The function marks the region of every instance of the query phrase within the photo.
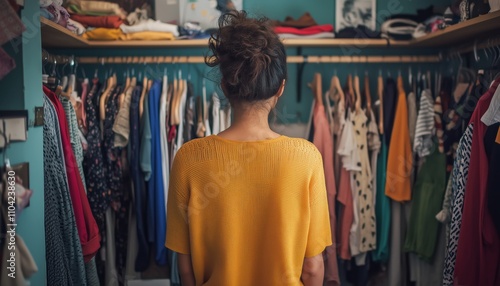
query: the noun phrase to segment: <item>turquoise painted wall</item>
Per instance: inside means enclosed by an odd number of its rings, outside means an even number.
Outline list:
[[[263,15],[272,19],[280,20],[284,20],[286,16],[290,16],[294,18],[300,17],[304,12],[309,11],[318,24],[335,24],[335,0],[314,0],[310,1],[298,0],[243,0],[244,9],[253,14]],[[449,5],[450,1],[437,0],[439,1],[425,0],[376,0],[377,13],[376,19],[379,26],[386,16],[392,13],[415,13],[417,9],[421,9],[433,5],[437,7]]]
[[[0,81],[0,100],[1,104],[0,109],[25,109],[29,111],[29,119],[34,119],[34,106],[43,106],[43,99],[41,91],[41,39],[39,17],[39,7],[37,1],[25,1],[26,5],[22,11],[22,19],[26,29],[21,39],[14,44],[8,43],[3,47],[15,58],[17,66],[15,70]],[[23,162],[30,162],[30,186],[33,192],[29,207],[22,213],[18,221],[17,233],[22,237],[35,260],[39,271],[30,279],[31,285],[38,286],[46,285],[45,244],[44,219],[44,188],[43,165],[43,127],[31,127],[28,131],[28,141],[20,143],[13,143],[7,151],[12,164]]]

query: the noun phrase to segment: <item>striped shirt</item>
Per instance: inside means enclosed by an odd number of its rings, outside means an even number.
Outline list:
[[[433,146],[433,136],[435,132],[434,110],[432,97],[431,93],[429,89],[422,90],[422,95],[420,99],[420,110],[417,116],[417,120],[415,132],[414,150],[418,155],[420,157],[424,157],[430,154]]]

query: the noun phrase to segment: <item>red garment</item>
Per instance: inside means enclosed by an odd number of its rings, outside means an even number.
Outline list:
[[[123,20],[118,16],[90,16],[74,14],[71,14],[70,19],[71,19],[80,23],[85,27],[108,28],[115,28],[115,29],[119,28],[122,23],[123,25]]]
[[[486,93],[482,96],[477,105],[469,123],[474,125],[472,141],[469,170],[465,191],[462,220],[456,256],[456,260],[454,276],[454,281],[455,285],[473,286],[478,285],[500,285],[500,235],[497,233],[489,211],[488,210],[486,192],[487,192],[488,160],[484,147],[483,141],[487,128],[486,124],[482,123],[481,118],[488,108],[495,92],[500,83],[500,79],[497,79]]]
[[[328,283],[332,283],[335,285],[340,285],[337,262],[335,237],[336,227],[335,204],[336,189],[334,171],[333,137],[330,132],[328,120],[326,116],[324,106],[316,101],[314,108],[314,116],[313,120],[314,126],[314,131],[313,142],[320,152],[322,156],[324,169],[330,218],[330,224],[332,236],[332,245],[328,246],[325,251],[325,281]]]
[[[49,89],[44,86],[43,91],[52,102],[56,110],[58,118],[65,163],[66,168],[66,172],[73,209],[83,254],[85,262],[90,261],[96,254],[100,247],[100,236],[98,227],[92,214],[75,158],[70,141],[69,129],[64,110],[56,95]]]
[[[275,33],[280,34],[285,34],[306,35],[313,35],[325,32],[333,32],[333,26],[330,24],[327,24],[323,25],[318,25],[300,29],[292,27],[287,27],[279,26],[274,28]]]
[[[340,258],[344,260],[350,260],[351,256],[349,243],[350,231],[354,218],[353,200],[352,196],[350,172],[342,167],[340,172],[339,185],[339,190],[337,199],[342,205],[339,211],[339,225],[337,233],[337,241],[339,241],[338,248]]]

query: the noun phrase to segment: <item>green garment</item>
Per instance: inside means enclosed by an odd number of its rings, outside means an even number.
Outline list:
[[[437,146],[433,152],[426,157],[423,166],[418,174],[414,189],[412,207],[406,240],[404,246],[405,252],[415,252],[423,261],[432,262],[439,232],[440,223],[435,217],[437,213],[441,210],[446,184],[446,155],[439,152]]]
[[[114,13],[106,12],[100,12],[86,11],[82,11],[78,5],[72,4],[73,5],[69,5],[70,10],[71,10],[77,14],[81,15],[94,16],[104,16],[115,15]]]
[[[376,213],[376,224],[377,248],[372,253],[372,257],[374,261],[387,262],[389,258],[389,241],[391,221],[391,207],[390,198],[385,195],[386,174],[387,170],[388,147],[385,141],[385,138],[382,134],[381,139],[381,147],[377,162],[377,187],[375,211]]]

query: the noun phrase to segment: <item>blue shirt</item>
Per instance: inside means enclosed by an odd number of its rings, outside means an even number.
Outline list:
[[[151,126],[151,164],[152,168],[151,177],[148,183],[148,221],[149,223],[153,222],[155,235],[154,236],[155,253],[156,262],[160,265],[167,265],[167,248],[164,246],[166,237],[166,214],[164,188],[162,172],[160,123],[159,112],[161,92],[161,81],[155,81],[152,86],[148,97],[150,128]],[[149,220],[150,210],[154,210],[154,217]]]

